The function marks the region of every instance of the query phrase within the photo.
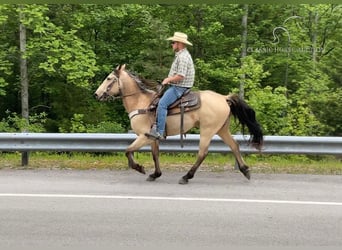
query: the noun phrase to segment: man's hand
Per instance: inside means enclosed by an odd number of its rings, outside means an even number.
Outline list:
[[[162,83],[162,85],[166,85],[172,83],[170,82],[175,83],[176,83],[184,79],[184,76],[180,75],[173,75],[175,76],[165,78]]]
[[[162,83],[160,84],[165,85],[169,84],[170,80],[169,81],[169,77],[167,78],[165,78],[162,82]]]

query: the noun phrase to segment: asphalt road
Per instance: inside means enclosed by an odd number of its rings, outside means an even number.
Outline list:
[[[48,249],[55,247],[98,249],[118,247],[140,248],[177,249],[186,246],[191,248],[206,247],[213,249],[241,246],[317,246],[333,246],[337,247],[342,245],[342,176],[253,174],[250,182],[239,173],[220,173],[198,172],[194,179],[187,185],[178,185],[178,179],[185,173],[177,172],[165,172],[159,180],[153,183],[145,182],[145,177],[133,171],[115,171],[103,170],[99,171],[49,170],[20,170],[2,169],[0,173],[0,249],[16,248],[21,249],[41,248]]]

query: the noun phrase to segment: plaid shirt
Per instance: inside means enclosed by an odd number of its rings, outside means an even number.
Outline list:
[[[175,55],[175,57],[170,70],[168,77],[170,77],[176,75],[180,75],[184,77],[184,79],[176,83],[170,83],[173,85],[190,88],[193,86],[194,82],[195,75],[195,71],[193,62],[192,58],[190,54],[186,48],[182,49],[184,50],[178,51]]]

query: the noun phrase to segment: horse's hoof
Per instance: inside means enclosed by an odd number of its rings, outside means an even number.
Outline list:
[[[146,181],[151,182],[155,181],[156,179],[152,177],[149,176],[146,180]]]
[[[150,175],[146,180],[147,181],[151,182],[156,180],[156,178]]]
[[[184,184],[188,184],[188,179],[184,179],[183,177],[179,180],[179,184],[184,185]]]
[[[249,168],[246,166],[242,166],[244,167],[240,167],[240,170],[247,179],[250,180],[250,176],[251,178]]]
[[[134,167],[132,167],[132,168],[140,173],[145,174],[146,174],[144,167],[138,164]]]
[[[249,181],[251,177],[250,174],[249,169],[246,173],[243,173],[245,177],[246,177]]]
[[[150,174],[148,178],[147,177],[146,181],[154,181],[162,175],[162,173],[160,172],[155,172],[151,174]]]

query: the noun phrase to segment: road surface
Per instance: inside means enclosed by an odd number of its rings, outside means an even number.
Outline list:
[[[156,182],[145,182],[146,177],[131,170],[123,171],[97,170],[23,170],[1,169],[0,174],[0,249],[19,248],[75,248],[98,249],[124,247],[144,249],[154,247],[161,249],[177,249],[181,247],[216,249],[239,246],[298,246],[311,247],[330,246],[337,247],[342,245],[342,176],[253,174],[250,182],[239,173],[225,172],[198,172],[194,179],[187,185],[179,185],[178,181],[184,172],[164,172],[162,177]]]

